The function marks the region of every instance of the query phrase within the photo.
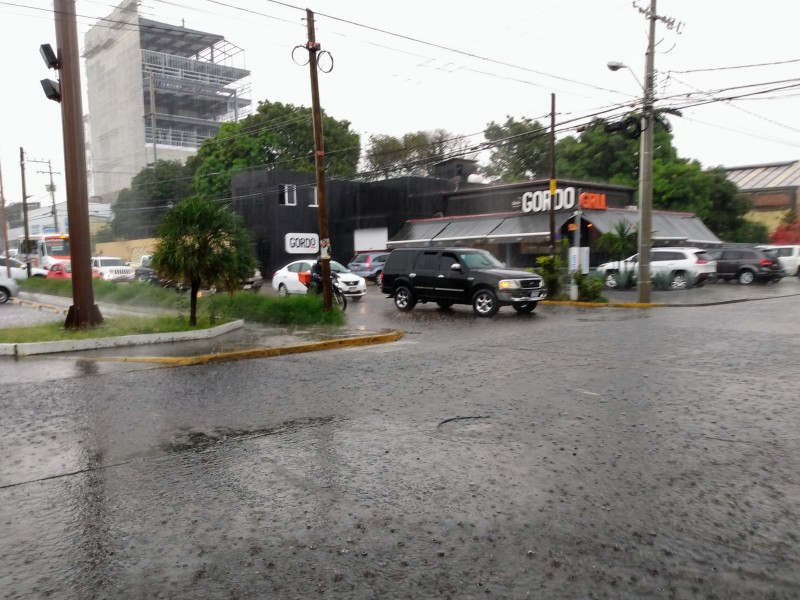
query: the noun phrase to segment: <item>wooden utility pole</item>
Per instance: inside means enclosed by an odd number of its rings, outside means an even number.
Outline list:
[[[52,214],[54,222],[54,232],[59,234],[58,218],[55,197],[55,186],[53,180],[54,173],[52,170],[52,165],[50,160],[39,160],[29,159],[28,162],[41,163],[46,163],[48,166],[48,171],[37,171],[37,173],[44,174],[49,173],[49,178],[50,182],[46,189],[50,193],[52,206]],[[57,172],[54,174],[61,174]]]
[[[555,137],[555,94],[551,92],[551,132],[550,139],[551,161],[550,192],[549,222],[550,234],[550,253],[552,258],[555,259],[556,253],[555,210],[556,193],[557,189],[556,174]]]
[[[315,163],[318,203],[319,230],[320,244],[320,256],[322,260],[323,298],[325,311],[330,311],[332,307],[332,296],[330,272],[331,249],[329,235],[325,186],[325,178],[324,147],[318,81],[318,71],[317,54],[320,50],[320,46],[315,39],[314,13],[307,8],[307,18],[308,40],[306,47],[309,53],[309,60],[312,100],[313,128],[315,148]]]
[[[59,65],[65,175],[72,275],[73,305],[69,308],[65,324],[65,328],[78,328],[99,325],[103,320],[99,307],[95,304],[92,283],[91,258],[91,246],[88,209],[88,192],[79,61],[80,57],[77,30],[75,0],[54,0],[54,7],[58,61]]]
[[[29,235],[29,226],[26,188],[25,165],[25,156],[24,149],[20,146],[20,165],[22,185],[22,205],[23,217],[24,235],[25,239],[24,243],[26,254],[26,266],[28,279],[31,277],[31,261],[30,256],[31,252]]]

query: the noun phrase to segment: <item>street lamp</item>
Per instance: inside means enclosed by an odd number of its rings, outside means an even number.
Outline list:
[[[638,240],[638,281],[639,303],[650,304],[652,287],[650,266],[651,258],[652,206],[653,188],[652,184],[653,148],[653,65],[654,57],[653,32],[655,20],[651,20],[651,32],[649,40],[646,64],[645,85],[643,86],[630,67],[620,62],[610,62],[606,65],[612,72],[623,68],[628,69],[643,91],[643,102],[641,124],[639,184],[639,217]]]

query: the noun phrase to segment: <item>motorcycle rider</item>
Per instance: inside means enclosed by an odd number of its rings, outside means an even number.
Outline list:
[[[311,270],[311,286],[312,290],[316,293],[322,293],[322,259],[320,255],[312,266],[310,272]]]

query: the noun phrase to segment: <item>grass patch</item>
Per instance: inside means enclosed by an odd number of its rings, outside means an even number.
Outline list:
[[[345,323],[345,315],[335,309],[329,312],[324,311],[322,296],[313,295],[296,295],[284,298],[261,295],[250,291],[238,291],[233,294],[204,292],[198,300],[197,312],[198,326],[189,327],[189,294],[141,282],[119,284],[103,281],[93,281],[94,301],[122,306],[157,309],[174,313],[160,316],[124,317],[104,318],[104,323],[99,327],[74,330],[64,330],[63,321],[29,327],[0,328],[0,343],[19,343],[119,336],[149,333],[163,333],[203,329],[238,319],[270,325],[309,326],[317,325],[340,326]],[[38,277],[20,281],[21,289],[26,292],[72,298],[71,281],[55,280]]]
[[[27,327],[0,328],[0,343],[23,343],[49,341],[71,340],[144,334],[177,332],[206,329],[211,326],[208,317],[198,318],[198,326],[190,327],[187,320],[172,316],[159,316],[157,317],[118,317],[105,319],[103,324],[97,327],[72,330],[66,330],[61,322],[56,322]]]

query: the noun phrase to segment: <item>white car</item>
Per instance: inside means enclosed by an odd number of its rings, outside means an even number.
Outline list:
[[[787,276],[795,275],[800,276],[800,245],[760,245],[756,248],[774,250],[781,265]]]
[[[308,287],[301,280],[301,273],[310,274],[312,265],[316,262],[315,258],[298,260],[288,264],[274,273],[272,280],[272,287],[282,296],[287,296],[293,294],[307,294]],[[331,271],[337,273],[339,277],[340,288],[348,298],[359,299],[367,294],[366,280],[348,269],[339,262],[331,260],[330,265]],[[304,275],[303,279],[308,279],[309,275]]]
[[[19,295],[19,284],[13,279],[0,274],[0,304],[4,304],[12,297]]]
[[[716,276],[716,261],[702,248],[693,248],[665,247],[651,249],[651,262],[650,269],[652,277],[663,275],[669,276],[670,287],[674,289],[683,289],[693,284],[699,287]],[[635,277],[638,273],[638,253],[622,261],[613,261],[599,265],[597,271],[602,274],[606,287],[615,288],[622,286],[624,276],[631,274]]]
[[[0,276],[4,277],[8,277],[9,269],[10,266],[10,277],[13,279],[28,279],[27,264],[14,258],[7,258],[4,256],[0,256]],[[31,267],[31,277],[47,277],[47,270],[41,268]]]

